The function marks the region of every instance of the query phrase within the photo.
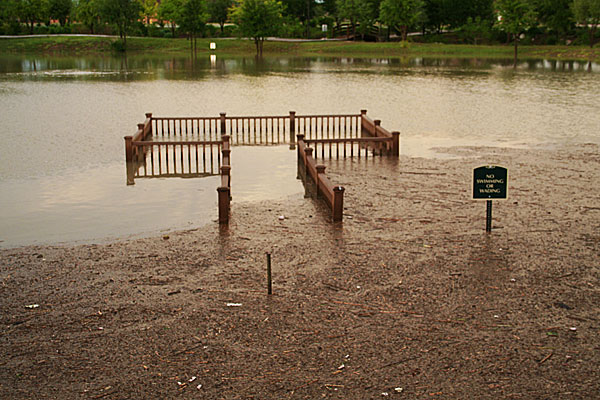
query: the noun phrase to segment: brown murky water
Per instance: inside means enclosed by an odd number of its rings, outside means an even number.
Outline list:
[[[2,56],[0,62],[0,246],[9,247],[27,244],[88,241],[199,226],[216,219],[216,177],[189,179],[139,179],[134,186],[126,186],[123,136],[133,134],[147,111],[159,116],[216,116],[223,111],[230,115],[286,115],[291,109],[303,114],[336,114],[357,113],[364,108],[386,128],[402,132],[401,154],[416,157],[445,157],[436,149],[453,146],[557,147],[574,143],[600,143],[600,65],[581,63],[561,63],[538,60],[522,63],[516,71],[510,68],[510,60],[295,58],[268,58],[260,62],[252,58],[201,58],[194,62],[185,58],[35,58]],[[285,146],[257,147],[233,147],[232,172],[234,203],[302,196],[305,190],[296,178],[295,154]],[[343,161],[335,163],[339,168],[344,169]]]

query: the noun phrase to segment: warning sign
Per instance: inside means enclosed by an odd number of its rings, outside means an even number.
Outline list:
[[[508,172],[506,168],[498,166],[483,166],[474,169],[473,188],[473,199],[484,199],[488,200],[493,199],[507,199],[507,184]]]

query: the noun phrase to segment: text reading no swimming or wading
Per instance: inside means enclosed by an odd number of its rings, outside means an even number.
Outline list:
[[[507,169],[499,166],[483,166],[474,169],[473,182],[473,199],[484,199],[488,200],[493,199],[507,199]]]

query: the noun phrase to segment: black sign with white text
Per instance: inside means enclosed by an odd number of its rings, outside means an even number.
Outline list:
[[[473,188],[473,199],[484,199],[488,200],[493,199],[507,199],[507,184],[508,172],[506,168],[498,166],[483,166],[474,169]]]

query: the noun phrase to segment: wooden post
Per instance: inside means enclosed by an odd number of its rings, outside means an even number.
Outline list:
[[[230,160],[230,156],[231,150],[229,149],[222,149],[222,161],[223,165],[225,165],[230,166],[231,162]]]
[[[230,156],[230,148],[231,150],[230,141],[230,136],[228,135],[223,135],[221,139],[222,139],[222,145],[221,150],[223,158],[223,164],[226,156],[228,161],[228,164],[231,164],[229,156]]]
[[[399,157],[400,153],[400,132],[394,131],[392,134],[393,141],[392,144],[392,155],[396,157]]]
[[[380,128],[381,124],[381,120],[374,120],[374,130],[373,134],[375,137],[379,137],[378,132],[378,128]],[[373,149],[373,154],[375,154],[375,145]]]
[[[300,134],[296,135],[296,141],[299,145],[299,143],[304,141],[304,136],[303,134]],[[300,153],[300,146],[298,146],[298,157],[302,158],[303,160],[303,156]]]
[[[268,294],[271,295],[272,293],[272,282],[271,263],[271,254],[267,252],[266,254],[267,256],[267,276]]]
[[[310,175],[310,172],[308,166],[308,158],[311,157],[312,157],[313,149],[314,148],[306,147],[305,150],[305,156],[306,154],[305,163],[305,167],[306,175]]]
[[[291,111],[289,112],[290,116],[290,134],[289,132],[290,138],[290,149],[294,150],[295,145],[296,131],[295,116],[296,112],[295,111]]]
[[[151,120],[149,121],[150,125],[149,133],[151,134],[153,133],[152,122],[152,113],[146,113],[145,115],[147,119]]]
[[[345,189],[341,186],[335,186],[333,189],[334,193],[332,209],[332,218],[334,222],[342,221],[343,215],[343,196]]]
[[[220,132],[222,136],[226,134],[226,113],[222,112],[221,114],[220,112]]]
[[[317,165],[316,167],[317,175],[316,179],[316,183],[317,189],[316,187],[317,198],[319,195],[319,183],[321,180],[320,174],[325,174],[326,165]]]
[[[297,174],[298,174],[297,178],[300,179],[304,178],[305,180],[306,171],[305,160],[305,154],[301,154],[301,148],[300,144],[304,139],[304,135],[300,134],[299,134],[297,135],[296,136],[298,145],[297,148]],[[303,168],[304,173],[302,176],[301,173],[302,169],[300,168]]]
[[[218,197],[219,222],[219,224],[227,224],[229,220],[229,205],[230,191],[228,187],[217,187]]]
[[[362,135],[362,132],[364,124],[364,117],[366,117],[367,111],[366,109],[362,109],[360,112],[360,127],[357,127],[357,133]]]
[[[127,180],[126,184],[129,185],[134,185],[135,183],[135,166],[133,162],[126,162]]]
[[[231,166],[229,165],[224,165],[220,167],[221,175],[221,183],[222,187],[227,187],[230,191],[231,185],[231,175],[230,177]],[[229,197],[231,201],[231,192]],[[223,178],[226,177],[226,179]]]
[[[139,161],[145,157],[146,149],[145,147],[141,146],[141,152],[142,156],[140,159],[140,147],[134,146],[133,149],[133,153],[136,158],[136,161]],[[137,123],[139,136],[136,133],[136,136],[138,136],[136,140],[143,141],[145,140],[145,134],[144,130],[145,126],[144,122],[139,124],[138,125]]]
[[[125,146],[126,162],[129,163],[133,162],[133,147],[132,143],[133,137],[131,136],[126,136],[124,137],[125,141]]]

